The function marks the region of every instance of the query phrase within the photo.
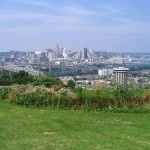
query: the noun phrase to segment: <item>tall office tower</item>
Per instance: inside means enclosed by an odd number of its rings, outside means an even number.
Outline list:
[[[54,60],[56,58],[54,50],[50,49],[45,50],[47,51],[47,57],[49,60],[50,61]]]
[[[117,84],[118,86],[120,84],[124,86],[125,87],[127,87],[127,73],[129,69],[128,68],[120,67],[118,68],[114,68],[113,70],[115,81]]]
[[[63,53],[62,56],[63,54],[63,58],[68,58],[69,52],[70,51],[65,48],[64,48],[62,49]]]
[[[56,52],[52,51],[48,53],[48,57],[49,61],[51,61],[55,59],[55,53]]]
[[[46,49],[46,56],[48,59],[48,54],[52,51],[54,50],[51,49]]]
[[[30,63],[34,63],[38,62],[38,60],[37,56],[35,52],[30,52],[29,55],[30,60],[29,61]]]
[[[40,62],[48,62],[48,58],[46,56],[46,52],[42,52],[39,54],[39,58]]]
[[[29,54],[29,58],[32,59],[34,58],[35,52],[30,52]]]
[[[94,50],[88,50],[88,58],[94,58],[94,54],[95,56],[94,51]]]
[[[76,53],[76,58],[82,58],[82,50],[78,50],[77,55]]]
[[[55,53],[56,58],[59,58],[59,48],[58,43],[55,47],[54,51]]]
[[[88,49],[87,48],[83,48],[82,51],[82,59],[84,59],[88,58],[87,52],[88,54]]]

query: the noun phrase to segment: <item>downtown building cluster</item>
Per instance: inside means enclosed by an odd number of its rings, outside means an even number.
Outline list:
[[[60,48],[58,44],[55,44],[57,45],[53,48],[55,49],[46,49],[46,52],[30,52],[28,53],[28,57],[30,58],[29,62],[32,63],[47,62],[56,61],[57,59],[57,62],[62,59],[66,60],[69,59],[75,60],[79,59],[86,62],[93,61],[97,58],[97,57],[93,50],[89,50],[88,48],[84,48],[80,50],[77,51],[79,52],[75,52],[71,53],[71,50],[70,50],[66,48]]]
[[[109,84],[114,81],[118,84],[123,84],[127,88],[128,80],[136,82],[143,80],[145,84],[149,84],[148,76],[149,72],[142,71],[146,76],[146,78],[142,77],[141,79],[141,73],[139,73],[139,76],[132,76],[130,73],[130,78],[127,73],[129,68],[120,67],[125,65],[128,63],[135,63],[143,61],[145,57],[145,60],[149,60],[149,56],[144,56],[136,58],[127,54],[120,55],[119,53],[104,52],[100,51],[101,52],[95,52],[92,50],[87,48],[83,48],[77,51],[78,52],[73,52],[66,48],[60,48],[57,43],[53,49],[47,49],[44,51],[34,51],[26,52],[18,51],[0,52],[0,68],[7,71],[12,72],[16,72],[22,70],[26,71],[30,74],[35,75],[45,75],[66,76],[70,75],[73,76],[78,75],[74,78],[78,78],[78,76],[82,75],[78,82],[75,83],[79,84],[92,85],[100,84],[104,81]],[[64,78],[64,83],[70,78]],[[91,75],[95,73],[95,76]],[[117,65],[118,67],[114,66]]]

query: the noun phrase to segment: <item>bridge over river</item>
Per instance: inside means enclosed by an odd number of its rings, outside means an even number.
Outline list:
[[[29,73],[29,74],[38,76],[39,75],[44,75],[43,71],[44,73],[47,69],[47,74],[60,74],[64,72],[74,72],[78,71],[83,72],[91,71],[95,69],[99,69],[97,67],[85,64],[79,65],[69,65],[59,64],[61,65],[56,64],[52,64],[48,63],[50,64],[38,64],[22,65],[18,65],[10,64],[0,65],[0,68],[6,71],[13,72],[17,72],[21,70],[23,70]]]
[[[40,71],[33,69],[33,67],[31,66],[19,66],[11,64],[6,64],[4,65],[0,65],[0,69],[3,70],[10,72],[18,72],[22,70],[24,70],[24,71],[29,73],[31,75],[37,76],[42,75],[44,74]]]

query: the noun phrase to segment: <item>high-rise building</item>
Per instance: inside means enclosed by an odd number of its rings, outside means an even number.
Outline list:
[[[118,68],[114,68],[113,70],[115,82],[116,82],[118,86],[120,84],[123,85],[125,87],[127,87],[127,73],[129,69],[128,68],[120,67]]]
[[[78,56],[75,58],[82,58],[82,50],[80,50],[78,51],[76,56]]]
[[[69,52],[70,51],[65,48],[64,48],[62,49],[63,53],[62,56],[63,54],[63,58],[68,58]]]
[[[46,56],[48,59],[48,54],[52,51],[54,50],[51,49],[46,49]]]
[[[38,63],[39,61],[38,57],[36,53],[37,52],[30,52],[29,55],[30,60],[28,61],[31,63]]]
[[[47,51],[46,55],[47,53],[47,57],[49,60],[50,61],[54,60],[56,58],[55,53],[52,49],[48,49],[45,51]]]
[[[52,52],[50,52],[48,53],[48,57],[49,61],[51,61],[55,59],[55,54],[53,50]]]
[[[82,51],[82,59],[84,59],[88,58],[88,49],[87,48],[83,48]]]
[[[60,56],[59,51],[59,47],[57,43],[54,50],[56,58],[59,58],[59,54]]]

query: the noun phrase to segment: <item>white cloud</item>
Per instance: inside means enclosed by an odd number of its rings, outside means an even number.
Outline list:
[[[126,14],[125,8],[123,8],[119,5],[112,4],[108,5],[104,5],[101,7],[102,11],[103,11],[107,14]]]
[[[66,14],[70,13],[74,15],[87,16],[91,15],[95,15],[96,13],[96,12],[92,10],[79,7],[68,6],[63,8],[64,12],[66,12]]]
[[[76,17],[67,16],[63,16],[54,14],[38,13],[34,12],[25,12],[21,11],[23,12],[13,11],[9,11],[9,12],[1,14],[0,19],[1,22],[5,21],[6,23],[7,21],[10,22],[14,21],[17,25],[19,21],[33,21],[34,19],[35,23],[39,21],[39,24],[44,23],[62,24],[73,24],[80,23],[80,18]]]
[[[51,40],[56,41],[59,39],[64,40],[69,44],[75,42],[77,46],[79,42],[88,46],[96,42],[98,46],[102,44],[107,48],[107,42],[109,43],[110,49],[113,44],[117,47],[127,47],[128,43],[136,42],[137,37],[138,41],[137,45],[141,42],[145,41],[144,38],[150,35],[150,23],[142,22],[129,19],[130,18],[126,8],[115,4],[95,6],[95,8],[88,8],[84,6],[70,5],[70,3],[65,4],[60,7],[53,7],[57,4],[49,5],[55,1],[48,1],[25,0],[21,2],[18,0],[18,2],[35,6],[33,10],[31,9],[17,9],[5,10],[4,8],[0,10],[1,15],[0,16],[0,31],[1,35],[9,39],[13,38],[22,42],[18,37],[22,37],[22,39],[27,40],[30,45],[29,35],[32,42],[37,43],[37,47],[47,39],[51,38]],[[34,39],[38,39],[43,35],[43,41],[37,40],[34,41]],[[2,37],[0,41],[3,41]],[[147,37],[147,41],[150,39]],[[124,41],[126,43],[124,46]]]
[[[52,1],[48,1],[42,0],[43,1],[31,0],[25,0],[21,2],[24,2],[22,3],[33,5],[31,6],[36,6],[46,8],[50,8],[50,6],[52,3]],[[20,1],[19,0],[19,2],[20,2]]]
[[[68,32],[85,32],[105,34],[145,34],[150,33],[150,23],[139,22],[130,20],[127,18],[114,18],[116,23],[112,24],[101,24],[99,25],[95,23],[91,24],[89,24],[85,23],[82,19],[85,17],[79,17],[75,15],[74,16],[66,15],[60,15],[52,14],[31,12],[27,12],[21,11],[22,12],[14,11],[10,11],[6,13],[1,13],[0,20],[0,22],[7,22],[11,24],[12,22],[16,23],[15,27],[11,27],[11,26],[1,28],[0,32],[13,31],[17,31],[21,32],[21,30],[29,30],[29,29],[37,31],[44,31],[59,32],[59,31],[63,32],[67,31]],[[25,24],[20,24],[18,23],[22,21],[27,23]],[[85,14],[86,11],[81,11],[79,13]],[[76,10],[71,8],[70,11],[73,11]],[[89,11],[88,10],[89,14],[93,14],[93,13]],[[34,24],[32,24],[33,19],[34,20]]]

